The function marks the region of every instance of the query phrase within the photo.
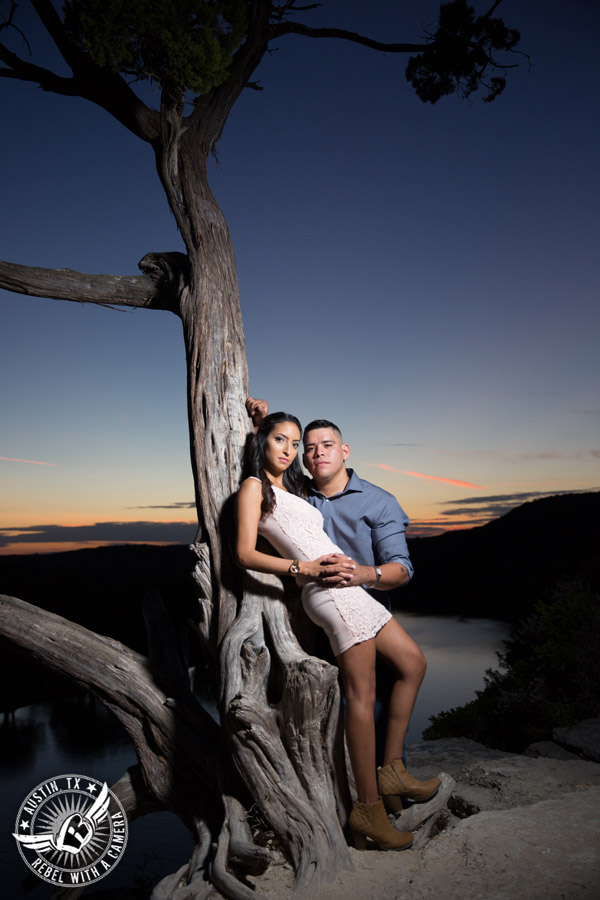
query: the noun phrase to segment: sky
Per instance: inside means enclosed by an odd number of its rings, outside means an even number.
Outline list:
[[[245,92],[233,110],[211,167],[211,184],[230,226],[236,250],[252,394],[307,421],[324,416],[341,426],[356,472],[396,495],[412,521],[409,538],[483,523],[527,500],[556,493],[600,489],[600,329],[598,118],[600,8],[595,0],[504,0],[496,14],[521,32],[519,67],[509,71],[506,92],[491,104],[451,97],[425,106],[405,80],[406,55],[382,54],[347,42],[286,37],[255,72],[264,90]],[[0,554],[44,552],[117,542],[186,542],[193,539],[195,518],[186,411],[185,358],[180,321],[169,312],[104,308],[0,292]],[[0,258],[17,263],[95,273],[134,275],[146,252],[184,249],[154,170],[152,151],[92,103],[45,93],[35,86],[0,77],[2,204],[0,216]],[[438,15],[435,1],[324,0],[320,9],[301,15],[308,24],[341,26],[386,41],[419,41]],[[29,39],[35,63],[56,62],[27,2],[19,24]]]

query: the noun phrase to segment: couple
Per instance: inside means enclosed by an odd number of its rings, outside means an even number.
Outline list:
[[[350,451],[337,427],[324,419],[311,422],[305,431],[303,461],[313,480],[306,485],[298,457],[303,432],[297,418],[285,413],[268,414],[267,403],[249,398],[246,405],[257,430],[251,447],[250,476],[240,486],[237,503],[237,556],[243,568],[280,575],[293,575],[302,587],[302,602],[308,616],[326,632],[342,676],[345,698],[345,733],[358,796],[350,817],[350,826],[356,846],[364,849],[368,837],[384,849],[403,849],[412,843],[412,835],[392,828],[385,809],[400,812],[403,801],[426,801],[436,793],[440,783],[437,777],[421,783],[408,774],[402,762],[404,742],[414,703],[425,673],[426,661],[420,650],[384,606],[364,588],[382,593],[407,582],[412,572],[404,535],[407,518],[393,497],[345,468]],[[374,713],[375,693],[375,663],[377,655],[387,662],[395,673],[390,699],[384,765],[376,770]],[[263,535],[282,557],[271,556],[256,549],[257,535]]]

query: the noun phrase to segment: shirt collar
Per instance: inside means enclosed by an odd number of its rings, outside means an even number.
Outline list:
[[[346,471],[349,476],[349,479],[343,491],[337,493],[326,498],[315,486],[314,481],[311,479],[307,481],[307,488],[312,495],[318,496],[330,500],[348,493],[362,492],[363,488],[360,480],[353,469],[347,467]]]

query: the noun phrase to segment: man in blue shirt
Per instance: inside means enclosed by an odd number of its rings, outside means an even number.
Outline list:
[[[307,500],[321,511],[324,519],[324,530],[339,548],[350,557],[350,561],[333,556],[325,569],[324,581],[364,586],[389,609],[391,608],[389,590],[408,583],[413,573],[405,536],[408,518],[397,501],[391,494],[361,478],[351,469],[345,467],[351,450],[343,440],[340,430],[330,421],[321,419],[312,422],[305,428],[303,461],[313,480],[307,480]]]

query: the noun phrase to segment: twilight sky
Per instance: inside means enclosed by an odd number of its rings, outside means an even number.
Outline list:
[[[378,53],[350,43],[287,37],[256,72],[264,91],[247,91],[234,109],[212,168],[212,188],[226,215],[236,248],[252,393],[306,421],[319,416],[336,420],[352,448],[351,463],[359,473],[395,494],[414,522],[409,536],[480,523],[536,495],[600,489],[600,355],[598,43],[600,8],[596,0],[504,0],[497,13],[522,33],[520,67],[509,72],[507,91],[492,104],[447,98],[434,106],[421,104],[403,77],[407,56]],[[118,541],[188,541],[194,535],[185,392],[185,355],[178,318],[166,312],[106,308],[0,293],[0,553],[39,552]],[[183,249],[154,170],[152,151],[101,110],[82,100],[56,97],[33,86],[0,77],[2,111],[0,257],[14,262],[94,273],[136,274],[138,260],[149,251]],[[342,26],[385,41],[418,41],[440,7],[432,0],[324,0],[322,8],[300,17],[309,24]],[[27,2],[20,23],[30,40],[34,63],[54,64]]]

